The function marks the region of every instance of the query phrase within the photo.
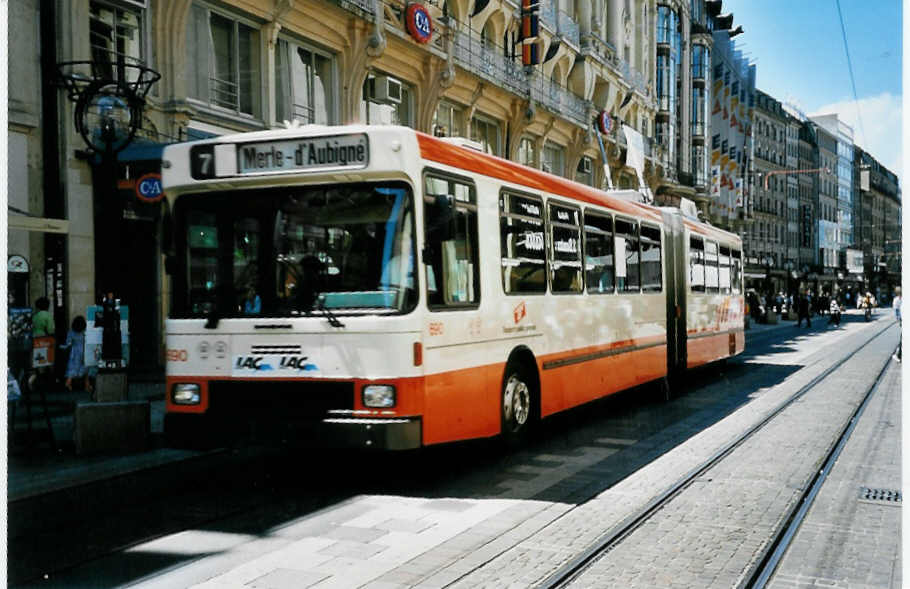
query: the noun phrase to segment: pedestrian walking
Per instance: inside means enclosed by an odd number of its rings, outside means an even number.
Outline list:
[[[800,293],[797,301],[798,317],[798,321],[797,328],[801,327],[801,324],[804,318],[807,323],[807,328],[811,328],[810,302],[808,296],[804,293]]]
[[[69,350],[69,355],[65,375],[66,380],[65,384],[67,391],[72,391],[72,388],[74,379],[82,379],[84,389],[88,392],[92,392],[92,385],[91,385],[87,368],[84,362],[85,342],[85,332],[87,325],[85,318],[81,315],[75,317],[72,322],[70,331],[68,332],[65,344],[61,347]]]

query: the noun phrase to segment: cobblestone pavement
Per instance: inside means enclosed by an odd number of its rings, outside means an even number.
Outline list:
[[[685,490],[628,538],[598,561],[570,586],[575,587],[711,587],[726,588],[738,586],[767,549],[770,541],[819,467],[840,431],[890,356],[897,342],[897,329],[892,329],[889,335],[877,340],[850,359],[797,402],[785,410],[759,432]]]
[[[901,502],[887,499],[883,493],[871,494],[865,490],[901,491],[901,364],[892,363],[881,384],[863,413],[850,439],[820,491],[770,583],[771,589],[803,589],[825,587],[837,589],[898,588],[902,586],[901,565]]]

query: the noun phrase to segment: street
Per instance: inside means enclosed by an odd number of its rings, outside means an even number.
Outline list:
[[[729,362],[693,372],[667,402],[656,385],[634,389],[546,421],[533,442],[521,451],[509,451],[492,441],[457,444],[410,453],[381,455],[345,452],[318,452],[293,445],[237,448],[150,471],[127,475],[103,487],[70,491],[10,506],[9,581],[13,587],[421,587],[534,586],[633,510],[691,467],[689,461],[713,449],[756,415],[810,380],[813,375],[870,342],[863,354],[884,363],[897,343],[897,333],[890,314],[882,310],[870,324],[859,313],[847,314],[840,328],[827,327],[821,317],[808,329],[787,325],[747,331],[747,353]],[[635,566],[652,572],[639,577],[638,586],[671,585],[673,579],[655,553],[678,545],[663,539],[672,527],[656,526],[645,551],[628,542],[623,549],[646,559]],[[730,576],[693,574],[691,586],[725,586]],[[754,464],[774,463],[778,443],[765,441]],[[626,578],[616,570],[586,586],[604,586],[604,578]],[[724,525],[735,528],[737,511],[718,510],[732,518]],[[699,569],[699,562],[690,557],[684,568]],[[714,549],[705,541],[697,554]]]

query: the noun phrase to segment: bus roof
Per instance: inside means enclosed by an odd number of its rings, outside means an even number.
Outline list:
[[[179,159],[189,157],[189,144],[221,144],[278,141],[325,135],[364,133],[372,137],[383,135],[386,140],[397,135],[402,139],[409,134],[415,135],[422,159],[495,178],[527,188],[606,207],[618,212],[662,223],[661,210],[657,207],[622,198],[618,194],[633,192],[625,190],[605,191],[508,160],[456,144],[450,139],[437,138],[408,127],[396,126],[353,124],[340,126],[311,125],[249,132],[215,137],[194,142],[174,144],[165,148],[163,159],[170,160],[179,155]],[[684,224],[691,231],[726,242],[740,240],[737,235],[690,218],[684,218]],[[165,180],[177,180],[170,174],[164,173]],[[214,181],[222,182],[229,179],[223,178]],[[171,186],[179,192],[178,186]]]

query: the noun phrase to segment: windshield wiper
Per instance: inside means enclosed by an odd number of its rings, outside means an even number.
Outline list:
[[[315,307],[316,310],[320,311],[327,320],[332,327],[346,327],[334,314],[329,308],[325,307],[325,300],[324,296],[318,298],[318,303]]]

